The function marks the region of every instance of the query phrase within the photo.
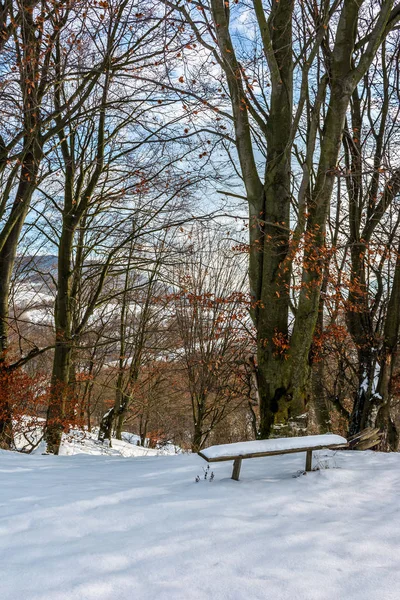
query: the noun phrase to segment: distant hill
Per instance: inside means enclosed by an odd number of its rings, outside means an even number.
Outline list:
[[[21,257],[17,257],[14,270],[14,278],[22,281],[27,281],[34,283],[45,282],[49,284],[57,275],[57,256],[48,254],[39,254],[35,255],[25,255]]]

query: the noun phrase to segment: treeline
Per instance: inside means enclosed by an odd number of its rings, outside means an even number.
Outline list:
[[[319,2],[189,2],[112,0],[103,2],[5,1],[0,10],[0,219],[0,326],[1,378],[0,445],[9,449],[29,416],[43,418],[48,451],[57,454],[63,432],[74,426],[99,427],[100,440],[120,435],[124,426],[137,430],[142,440],[166,438],[195,451],[212,441],[229,441],[283,432],[334,430],[355,435],[368,426],[382,431],[380,449],[397,450],[399,439],[396,362],[400,322],[399,151],[399,6],[391,2]]]

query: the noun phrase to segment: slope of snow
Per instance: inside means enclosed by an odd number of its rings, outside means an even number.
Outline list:
[[[251,441],[249,442],[242,442],[222,445],[212,446],[202,451],[203,455],[210,459],[222,457],[231,457],[242,456],[248,454],[268,452],[276,452],[293,450],[298,448],[319,447],[334,445],[347,445],[347,440],[342,436],[330,434],[324,435],[315,435]]]
[[[155,456],[160,453],[154,449],[145,448],[123,440],[112,439],[112,446],[109,447],[108,442],[102,443],[97,441],[96,437],[92,436],[84,435],[80,438],[76,434],[73,436],[64,436],[60,451],[60,455],[67,456],[79,454],[101,455],[130,457],[145,456]]]
[[[131,457],[150,456],[179,453],[182,450],[172,444],[168,444],[156,449],[146,447],[138,446],[137,443],[140,439],[137,435],[126,432],[122,432],[123,440],[112,439],[111,449],[108,442],[102,443],[97,441],[98,435],[98,431],[94,429],[90,434],[88,431],[77,430],[73,430],[71,434],[63,436],[63,440],[60,450],[60,455],[69,455],[82,454],[101,455]]]
[[[304,476],[297,471],[304,467],[304,454],[294,454],[249,460],[243,465],[241,482],[230,480],[231,463],[220,463],[213,467],[214,480],[204,479],[204,461],[196,455],[161,456],[127,459],[118,457],[81,455],[60,457],[0,452],[1,504],[0,520],[1,592],[2,600],[206,600],[398,600],[400,585],[400,455],[365,452],[340,452],[320,451],[316,462],[322,469]],[[196,474],[202,477],[195,483]]]
[[[122,432],[122,441],[112,437],[111,448],[107,440],[104,444],[98,441],[98,428],[94,428],[90,433],[87,429],[79,429],[75,428],[68,434],[63,434],[62,442],[59,454],[65,456],[69,455],[82,454],[116,456],[130,457],[178,454],[182,452],[181,448],[170,443],[161,444],[155,449],[139,446],[140,436],[127,432]],[[44,418],[25,416],[19,423],[15,424],[14,441],[17,450],[23,452],[31,452],[33,445],[35,454],[43,454],[46,450],[46,444],[42,441],[45,422]]]

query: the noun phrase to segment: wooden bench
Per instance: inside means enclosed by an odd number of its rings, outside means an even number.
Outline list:
[[[311,471],[312,467],[312,452],[316,450],[327,449],[337,449],[346,448],[348,444],[347,440],[343,437],[331,434],[271,439],[212,446],[201,451],[198,454],[209,463],[234,460],[233,465],[232,479],[239,480],[241,465],[243,459],[302,452],[306,452],[306,460],[305,471]]]

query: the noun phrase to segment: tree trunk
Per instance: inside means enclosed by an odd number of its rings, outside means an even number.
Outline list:
[[[300,293],[291,336],[288,330],[290,302],[290,276],[293,257],[290,245],[291,153],[298,123],[293,116],[293,51],[292,28],[294,5],[292,0],[272,2],[268,21],[262,3],[258,0],[253,3],[271,81],[268,117],[253,103],[250,93],[245,94],[243,70],[236,57],[234,44],[229,32],[230,6],[221,0],[212,0],[211,5],[216,37],[229,89],[235,126],[236,144],[249,207],[250,253],[249,275],[252,298],[252,316],[257,332],[257,350],[260,403],[260,437],[269,437],[274,425],[304,412],[310,396],[310,366],[309,357],[317,320],[321,286],[326,256],[325,233],[347,109],[352,92],[370,64],[379,42],[371,43],[357,70],[352,68],[358,21],[359,5],[351,1],[344,2],[338,19],[333,49],[329,54],[327,69],[329,85],[329,103],[322,130],[316,178],[311,186],[311,173],[315,168],[315,136],[320,123],[322,98],[316,101],[315,132],[307,138],[307,161],[303,187],[307,189],[306,200],[299,204],[297,243],[304,237],[304,253]],[[264,184],[259,178],[249,121],[249,112],[256,121],[266,141],[267,153]],[[379,35],[383,33],[390,11],[388,4],[382,12]],[[303,74],[306,90],[308,85],[308,62],[305,62]],[[302,88],[302,103],[308,95]]]
[[[147,432],[148,422],[147,417],[146,417],[142,414],[140,418],[139,432],[140,438],[140,444],[142,447],[146,447]]]
[[[73,248],[74,228],[70,215],[64,215],[58,258],[58,286],[55,304],[55,331],[56,335],[51,382],[50,399],[47,416],[45,439],[47,443],[47,453],[58,454],[63,432],[65,425],[66,410],[69,394],[70,372],[72,360],[73,343],[72,338],[71,275],[71,260]]]
[[[203,436],[201,424],[196,422],[194,428],[194,432],[191,447],[191,449],[193,453],[197,453],[202,449],[203,441]]]
[[[110,447],[111,447],[112,433],[114,418],[114,407],[110,408],[103,416],[100,424],[98,440],[103,442],[108,438]]]
[[[114,426],[115,430],[115,435],[116,439],[121,440],[122,438],[122,433],[123,427],[129,407],[131,403],[131,397],[126,394],[121,394],[121,397],[119,401],[119,406],[118,411],[115,406],[115,422]]]
[[[42,49],[42,37],[39,32],[43,24],[35,21],[33,8],[35,3],[25,2],[19,7],[21,19],[23,23],[20,34],[21,40],[17,42],[19,59],[20,77],[19,83],[23,98],[23,148],[19,158],[20,169],[19,180],[13,205],[0,234],[0,364],[5,361],[8,343],[9,290],[20,233],[28,212],[32,196],[37,184],[37,178],[43,153],[43,142],[40,130],[40,112],[39,108],[41,102],[39,60]],[[0,419],[0,444],[4,447],[8,447],[12,440],[12,412],[9,406]],[[7,158],[4,143],[0,143],[3,167]],[[12,27],[6,26],[10,35],[17,23],[12,21]],[[8,14],[9,4],[3,11],[3,17]]]
[[[326,391],[323,384],[325,376],[325,365],[323,360],[321,360],[313,366],[312,379],[312,388],[311,409],[315,420],[314,425],[317,433],[322,434],[329,432],[331,429],[331,424],[330,413],[326,396]],[[309,427],[312,425],[309,421]]]
[[[375,427],[379,427],[383,433],[382,443],[379,449],[387,451],[397,451],[399,447],[399,433],[398,428],[391,412],[391,383],[397,356],[398,346],[398,341],[400,330],[400,245],[397,249],[397,256],[391,292],[388,304],[386,317],[384,326],[383,347],[379,357],[380,361],[380,367],[378,381],[374,381],[374,387],[372,401],[366,403],[365,414],[366,423]]]
[[[293,2],[288,0],[278,3],[273,3],[267,25],[275,57],[269,61],[272,75],[270,117],[266,125],[267,155],[263,193],[256,203],[250,201],[251,211],[259,214],[251,216],[250,243],[250,285],[254,298],[253,318],[257,331],[258,376],[260,400],[260,438],[269,437],[273,424],[287,421],[292,412],[296,412],[297,397],[301,394],[300,390],[290,389],[286,370],[290,283],[290,269],[286,268],[289,249],[291,190],[291,147],[289,142],[291,134],[293,106],[292,22]]]
[[[40,158],[35,158],[34,153],[28,153],[21,167],[21,174],[16,196],[9,220],[12,220],[14,212],[19,214],[0,252],[0,371],[7,361],[8,339],[9,299],[11,281],[20,233],[28,211],[38,171]],[[0,448],[11,449],[13,439],[12,430],[12,410],[8,403],[0,413]]]
[[[378,449],[382,451],[390,451],[397,452],[399,448],[399,444],[400,436],[397,424],[391,413],[391,383],[395,362],[395,353],[387,349],[383,360],[377,390],[377,400],[379,403],[374,421],[373,426],[379,428],[383,434],[381,443]]]
[[[372,389],[374,362],[371,350],[369,347],[359,350],[358,355],[359,374],[358,375],[358,388],[355,395],[354,404],[349,426],[349,435],[354,435],[364,429],[366,425],[367,414],[366,413],[369,402],[371,398]]]
[[[0,449],[7,450],[12,449],[13,445],[13,434],[12,417],[12,413],[11,408],[9,402],[4,401],[0,409]]]

